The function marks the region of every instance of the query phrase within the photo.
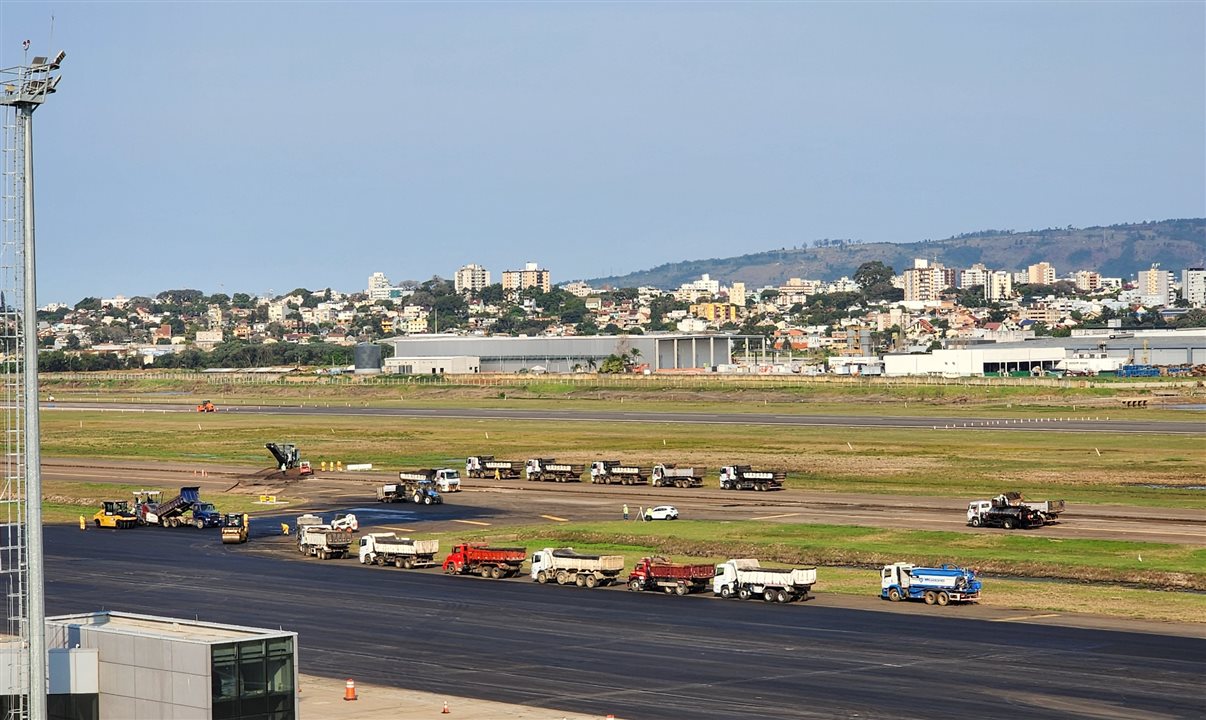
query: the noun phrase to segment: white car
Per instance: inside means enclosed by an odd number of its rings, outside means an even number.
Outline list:
[[[677,520],[679,517],[679,512],[674,506],[661,506],[645,509],[644,519],[647,521],[658,520]]]

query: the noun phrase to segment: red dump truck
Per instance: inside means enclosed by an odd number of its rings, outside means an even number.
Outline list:
[[[526,558],[526,548],[498,548],[479,544],[463,543],[455,546],[443,563],[443,569],[446,574],[478,574],[484,578],[488,577],[496,579],[518,575]]]
[[[655,590],[661,588],[666,594],[673,593],[681,596],[692,592],[710,589],[712,580],[715,575],[715,566],[711,564],[697,564],[675,563],[660,557],[645,557],[638,561],[628,577],[628,586],[631,591]]]

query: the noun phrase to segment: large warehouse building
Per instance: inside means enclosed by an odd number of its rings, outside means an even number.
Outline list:
[[[648,364],[650,371],[707,369],[733,362],[734,358],[754,362],[765,358],[766,348],[765,339],[759,336],[728,335],[647,334],[643,335],[561,337],[534,337],[427,335],[402,336],[383,341],[393,346],[395,356],[386,366],[425,368],[432,366],[421,359],[439,358],[448,361],[447,367],[455,366],[452,358],[474,358],[477,362],[463,364],[484,373],[542,370],[552,373],[566,373],[597,368],[609,355],[629,356],[637,364]]]

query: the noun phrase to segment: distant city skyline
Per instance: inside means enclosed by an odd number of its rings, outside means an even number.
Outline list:
[[[1201,3],[437,3],[9,3],[0,6],[0,67],[20,64],[26,38],[32,55],[68,51],[58,96],[35,121],[39,304],[188,287],[216,293],[359,287],[376,270],[397,280],[448,277],[470,262],[500,273],[536,259],[557,282],[632,272],[668,262],[737,255],[831,238],[910,243],[989,228],[1038,229],[1206,216],[1206,6]]]

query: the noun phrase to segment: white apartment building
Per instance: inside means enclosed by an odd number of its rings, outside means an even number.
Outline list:
[[[969,268],[960,272],[959,281],[959,288],[964,289],[976,286],[987,286],[989,271],[984,264],[978,263],[973,265]]]
[[[985,299],[991,302],[998,302],[1009,299],[1013,296],[1013,282],[1014,274],[1007,271],[990,271],[987,275],[985,280],[984,287]]]
[[[1198,308],[1206,306],[1206,268],[1197,267],[1195,268],[1187,268],[1182,271],[1181,292],[1181,297],[1193,307]]]
[[[491,284],[491,273],[482,266],[472,263],[461,267],[454,275],[454,286],[457,293],[475,293],[480,291]]]
[[[1172,272],[1160,270],[1158,264],[1153,264],[1149,270],[1139,271],[1136,289],[1143,304],[1150,306],[1158,306],[1171,305],[1173,301],[1172,290]]]
[[[924,259],[914,259],[914,267],[904,271],[904,302],[930,302],[938,300],[942,291],[946,289],[945,274],[943,266]]]
[[[1027,283],[1032,284],[1053,285],[1056,280],[1056,273],[1054,267],[1045,261],[1028,266],[1027,271]]]
[[[390,282],[383,272],[375,272],[370,276],[368,280],[366,293],[371,301],[390,299],[393,288]]]
[[[586,298],[595,292],[593,288],[584,282],[579,281],[575,281],[562,286],[564,290],[570,294],[580,298]]]
[[[533,287],[539,288],[544,292],[549,292],[551,288],[551,278],[548,270],[539,268],[538,263],[528,262],[523,270],[505,270],[502,275],[502,289],[506,292],[517,291]]]

